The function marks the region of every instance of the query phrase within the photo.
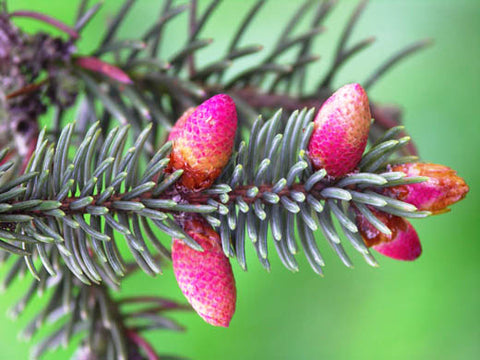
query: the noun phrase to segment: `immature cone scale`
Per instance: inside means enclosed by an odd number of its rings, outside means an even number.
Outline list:
[[[196,107],[191,107],[184,111],[184,112],[172,128],[167,139],[167,141],[175,141],[182,133],[185,123],[191,114],[195,111]]]
[[[188,189],[197,191],[208,188],[220,174],[223,167],[227,164],[232,153],[237,125],[237,115],[234,102],[228,95],[219,94],[202,103],[190,113],[185,114],[179,120],[180,124],[175,126],[169,140],[173,140],[173,145],[169,167],[173,170],[183,169],[184,171],[179,183]]]
[[[236,297],[236,291],[235,282],[230,262],[223,252],[219,235],[203,220],[189,220],[185,225],[185,231],[205,250],[201,252],[194,250],[180,240],[174,238],[172,249],[172,257],[174,273],[180,288],[189,302],[199,315],[208,323],[215,326],[228,327],[235,311]]]
[[[366,91],[357,83],[345,85],[339,89],[323,103],[314,121],[314,130],[308,146],[308,153],[315,169],[324,168],[331,177],[341,177],[354,170],[361,159],[367,143],[371,120],[369,103]]]

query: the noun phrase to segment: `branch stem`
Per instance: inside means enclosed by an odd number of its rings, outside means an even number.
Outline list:
[[[132,330],[126,330],[126,334],[129,339],[136,344],[142,349],[144,350],[148,358],[148,360],[160,360],[159,356],[155,353],[155,351],[151,345],[142,337]]]

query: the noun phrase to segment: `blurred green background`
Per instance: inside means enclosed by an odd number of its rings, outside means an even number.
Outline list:
[[[480,114],[479,110],[480,82],[480,1],[454,1],[446,0],[402,1],[372,0],[358,24],[352,40],[359,40],[372,35],[376,36],[377,42],[345,66],[334,84],[339,86],[348,82],[361,82],[388,56],[401,47],[421,38],[435,38],[435,45],[403,62],[378,82],[368,95],[378,102],[399,104],[403,107],[406,127],[418,146],[423,159],[453,167],[466,179],[471,188],[470,194],[449,213],[414,223],[421,238],[425,253],[414,263],[398,262],[379,256],[380,269],[371,268],[349,248],[356,266],[354,270],[345,268],[323,240],[319,240],[328,264],[323,279],[313,274],[303,256],[299,256],[301,272],[293,275],[284,269],[271,250],[272,273],[265,273],[247,243],[249,272],[245,273],[234,263],[238,292],[237,312],[228,330],[211,327],[194,314],[184,313],[174,316],[187,327],[186,333],[158,332],[147,337],[161,353],[181,354],[197,360],[233,359],[480,359],[480,311],[479,242],[480,200],[477,189],[480,179]],[[37,298],[20,319],[12,321],[4,314],[31,279],[20,280],[0,298],[0,359],[27,359],[30,344],[17,341],[17,334],[44,299]],[[201,61],[210,62],[223,51],[231,34],[252,1],[224,0],[202,37],[215,37],[214,45],[202,52]],[[292,12],[301,4],[297,1],[278,0],[267,2],[242,43],[260,43],[269,48]],[[328,29],[315,43],[316,52],[323,57],[310,71],[311,86],[327,71],[342,28],[357,1],[341,1],[325,22]],[[127,294],[155,294],[168,296],[183,301],[171,270],[167,268],[164,275],[153,279],[141,273],[125,282],[122,291]],[[76,1],[9,0],[10,10],[22,9],[39,10],[71,24],[75,16]],[[162,2],[153,0],[139,0],[121,33],[126,38],[135,38],[158,14]],[[102,11],[83,33],[79,46],[81,52],[88,53],[97,43],[107,20],[121,1],[105,0]],[[169,30],[162,52],[168,53],[184,43],[186,15]],[[43,27],[29,20],[16,22],[31,32]],[[46,359],[69,359],[71,354],[68,350],[48,355]],[[234,73],[250,62],[242,61],[234,67]],[[201,9],[205,8],[207,1],[200,1]]]

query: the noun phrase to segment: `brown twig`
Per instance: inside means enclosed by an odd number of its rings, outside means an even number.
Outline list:
[[[77,31],[67,25],[56,19],[44,14],[32,11],[17,11],[10,13],[10,17],[25,17],[35,19],[43,22],[53,26],[70,35],[74,39],[78,39],[79,35]]]
[[[288,111],[293,111],[297,109],[319,107],[327,97],[325,96],[320,96],[298,97],[287,94],[276,94],[266,93],[256,88],[248,87],[249,88],[237,89],[233,89],[230,91],[234,96],[239,97],[252,107],[257,109],[266,108],[276,109],[281,108]],[[212,90],[216,88],[213,86]]]
[[[13,92],[6,95],[6,99],[11,99],[16,97],[18,96],[25,95],[38,90],[50,80],[48,78],[36,83],[27,85]]]

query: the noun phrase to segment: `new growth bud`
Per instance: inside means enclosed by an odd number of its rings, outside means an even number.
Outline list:
[[[371,210],[377,218],[391,231],[391,235],[387,235],[381,232],[368,221],[361,213],[357,212],[356,220],[359,231],[366,245],[374,249],[383,255],[397,260],[412,261],[418,258],[422,254],[422,249],[418,235],[412,225],[406,219],[372,209]]]
[[[385,190],[385,194],[416,206],[418,210],[426,210],[436,214],[443,212],[448,211],[447,207],[463,199],[469,191],[469,187],[462,178],[457,175],[455,170],[445,166],[441,165],[425,163],[409,163],[393,166],[390,170],[404,172],[409,177],[423,176],[429,178],[426,181],[414,184],[410,184],[391,187]]]
[[[203,252],[194,250],[180,240],[174,238],[172,249],[172,257],[174,273],[180,288],[189,302],[198,314],[208,323],[215,326],[228,327],[235,310],[236,298],[236,291],[235,282],[230,262],[223,252],[219,235],[203,220],[188,220],[185,225],[185,229],[189,235],[203,247]]]
[[[368,97],[364,89],[358,84],[349,84],[342,87],[326,100],[320,109],[314,121],[314,130],[308,147],[309,155],[315,169],[325,168],[328,175],[335,177],[341,177],[354,170],[361,159],[367,143],[371,119]]]

